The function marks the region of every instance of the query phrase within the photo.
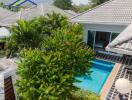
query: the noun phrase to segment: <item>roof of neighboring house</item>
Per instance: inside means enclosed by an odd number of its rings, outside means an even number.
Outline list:
[[[15,61],[17,60],[13,59],[0,58],[0,100],[15,100],[15,94],[14,90],[15,92],[13,85],[17,77],[16,74],[16,69],[17,67]]]
[[[72,22],[85,23],[90,23],[101,24],[122,25],[129,25],[132,21],[132,0],[111,0],[90,10],[84,12],[76,16],[71,19]]]
[[[4,17],[5,18],[10,15],[11,15],[15,13],[11,11],[3,8],[1,6],[0,9],[0,19],[1,21]]]
[[[38,6],[32,6],[26,9],[23,9],[20,11],[2,20],[0,20],[0,25],[7,26],[9,26],[17,22],[17,20],[21,19],[30,20],[35,17],[42,15],[47,15],[45,14],[54,12],[62,14],[68,17],[69,18],[73,17],[75,15],[70,13],[69,13],[56,7],[52,5],[39,4]]]
[[[74,15],[72,17],[76,15],[78,14],[72,10],[63,10],[66,12],[72,15]]]
[[[117,53],[129,55],[132,55],[132,24],[128,25],[128,26],[123,32],[118,35],[116,39],[111,42],[106,48],[107,51],[116,52]]]

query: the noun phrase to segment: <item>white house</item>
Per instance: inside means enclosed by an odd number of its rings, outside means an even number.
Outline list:
[[[114,40],[125,28],[131,24],[132,20],[132,0],[111,0],[107,2],[92,9],[84,12],[72,18],[71,21],[77,23],[81,23],[83,25],[85,34],[84,35],[84,42],[91,46],[95,51],[102,52],[106,52],[105,47]],[[113,52],[115,51],[109,50],[107,51],[111,51]],[[124,35],[125,37],[125,34]]]

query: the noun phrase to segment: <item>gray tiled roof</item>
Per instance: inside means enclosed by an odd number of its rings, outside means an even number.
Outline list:
[[[114,39],[106,48],[107,51],[111,51],[114,52],[128,55],[132,55],[132,24],[131,24],[129,25],[128,26],[128,27]]]
[[[3,20],[1,19],[5,18],[10,15],[14,14],[15,13],[11,11],[3,8],[1,6],[0,9],[0,19]]]
[[[21,11],[14,14],[2,20],[0,20],[0,24],[4,26],[9,26],[17,22],[17,20],[22,19],[29,20],[35,17],[42,15],[47,15],[45,14],[54,12],[62,14],[70,18],[74,16],[74,14],[69,13],[56,7],[52,5],[49,5],[41,4],[37,6],[32,6],[28,8],[21,10]]]
[[[92,9],[84,12],[71,19],[72,22],[87,23],[99,23],[110,24],[114,25],[112,24],[126,25],[130,24],[132,21],[132,0],[111,0],[107,2]]]

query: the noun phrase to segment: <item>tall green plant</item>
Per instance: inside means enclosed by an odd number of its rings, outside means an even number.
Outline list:
[[[82,27],[80,25],[74,24],[70,26],[65,29],[63,29],[55,31],[55,34],[52,34],[51,37],[49,37],[44,40],[44,44],[43,46],[47,51],[47,53],[58,52],[61,57],[60,61],[57,61],[64,64],[69,69],[71,68],[75,70],[77,76],[78,74],[82,75],[87,74],[87,76],[90,72],[88,71],[90,67],[90,62],[89,62],[92,58],[94,54],[94,52],[89,48],[82,43]]]
[[[38,32],[37,31],[34,26],[33,28],[33,25],[35,24],[30,21],[19,20],[17,24],[19,25],[15,26],[12,26],[11,31],[12,34],[11,37],[7,43],[8,53],[9,57],[12,53],[13,55],[16,51],[17,52],[21,51],[21,49],[25,48],[29,49],[27,48],[41,48],[41,44],[44,36]]]
[[[51,36],[44,39],[43,47],[42,51],[38,50],[39,49],[31,50],[24,50],[20,55],[20,62],[18,62],[18,66],[17,73],[20,78],[17,82],[17,90],[19,98],[23,100],[67,100],[67,99],[72,97],[72,93],[78,89],[79,88],[75,87],[73,83],[78,82],[75,78],[76,75],[85,75],[90,74],[89,68],[90,69],[91,68],[90,64],[90,60],[92,60],[94,53],[91,49],[85,46],[82,42],[82,28],[80,25],[74,24],[66,28],[56,30]]]
[[[13,55],[17,52],[18,53],[24,48],[28,49],[31,48],[39,48],[40,50],[43,39],[52,34],[54,30],[60,29],[68,26],[68,21],[66,17],[59,14],[57,14],[53,12],[52,14],[47,14],[47,16],[42,16],[35,18],[32,20],[27,21],[23,20],[19,20],[17,23],[17,26],[12,26],[11,30],[12,34],[12,35],[8,42],[7,41],[7,45],[8,51],[7,49],[8,56]]]
[[[54,0],[54,5],[64,10],[68,10],[72,9],[72,1],[70,0]]]
[[[38,32],[42,34],[46,34],[51,35],[53,32],[53,30],[58,30],[56,29],[64,28],[68,26],[68,21],[67,17],[63,16],[64,15],[58,14],[53,12],[52,14],[47,14],[45,17],[43,16],[38,17],[33,19],[32,22],[34,23],[34,27],[36,28]]]
[[[103,3],[107,1],[110,1],[108,0],[92,0],[93,5],[95,6]]]

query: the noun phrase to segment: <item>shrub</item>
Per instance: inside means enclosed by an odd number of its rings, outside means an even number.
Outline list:
[[[70,28],[60,29],[56,30],[52,35],[44,39],[43,47],[42,51],[41,51],[37,49],[33,50],[29,49],[30,50],[24,50],[24,51],[20,53],[20,61],[18,65],[17,73],[20,78],[17,82],[17,90],[19,98],[26,100],[65,100],[71,97],[72,97],[72,92],[75,92],[78,88],[74,86],[73,82],[74,83],[78,81],[75,78],[76,75],[86,75],[92,73],[88,70],[91,68],[90,60],[92,60],[94,53],[91,49],[85,46],[82,42],[82,30],[78,29],[82,29],[80,25],[74,24],[69,27]]]
[[[99,96],[98,96],[94,93],[88,91],[82,90],[81,89],[73,93],[72,94],[72,99],[70,100],[100,100]]]
[[[72,9],[72,1],[70,0],[54,0],[54,5],[58,7],[59,8],[63,9],[64,10],[68,10]]]
[[[42,43],[44,38],[46,38],[52,34],[53,34],[53,31],[59,29],[63,28],[68,26],[68,21],[66,17],[59,14],[53,13],[51,14],[47,14],[47,16],[42,16],[35,18],[32,20],[27,21],[23,20],[20,20],[16,23],[18,24],[16,27],[16,25],[11,27],[11,33],[12,33],[11,37],[7,43],[7,57],[11,57],[15,55],[20,52],[23,48],[29,49],[30,48],[34,49],[35,48],[41,49]]]

